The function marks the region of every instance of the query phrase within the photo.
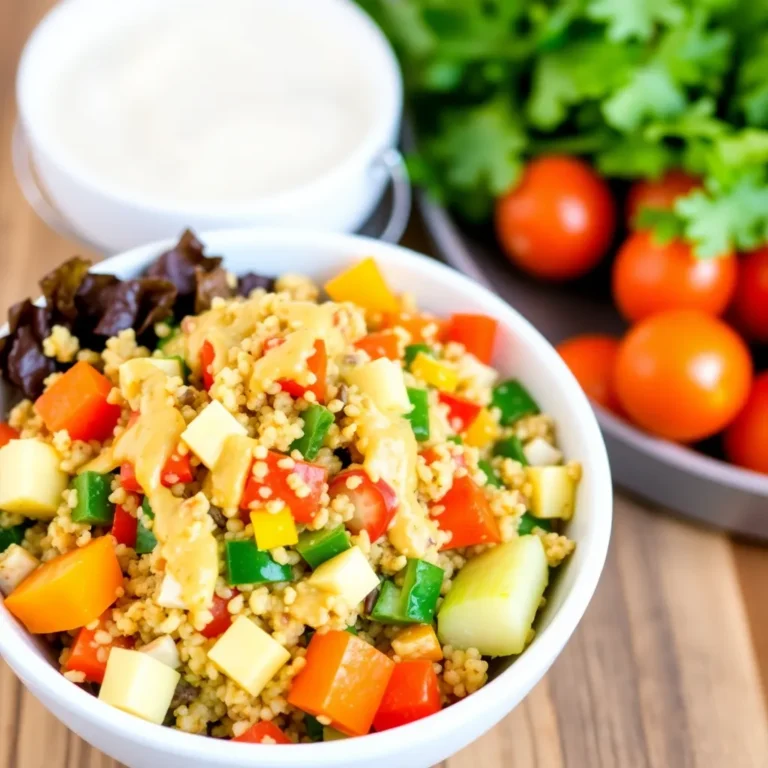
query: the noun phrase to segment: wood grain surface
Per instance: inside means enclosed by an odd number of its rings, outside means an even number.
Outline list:
[[[483,738],[446,762],[443,768],[730,768],[766,768],[768,764],[768,724],[765,692],[768,679],[768,550],[690,525],[620,493],[617,497],[612,547],[602,581],[585,619],[552,670],[520,707]],[[8,151],[14,119],[14,70],[24,41],[52,0],[0,0],[0,311],[4,315],[10,303],[35,291],[35,281],[48,269],[73,253],[77,247],[51,233],[27,206],[15,185]],[[0,660],[0,768],[116,768],[117,763],[90,748],[47,713]],[[429,251],[429,244],[415,221],[407,238],[410,246]]]

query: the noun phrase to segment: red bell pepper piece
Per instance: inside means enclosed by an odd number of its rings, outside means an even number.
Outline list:
[[[165,463],[161,477],[162,486],[170,487],[178,483],[190,483],[194,478],[192,467],[189,455],[173,454]],[[133,464],[126,462],[120,466],[120,484],[127,491],[135,493],[142,493],[143,489],[138,482]]]
[[[474,354],[477,359],[486,364],[491,362],[497,326],[497,321],[493,318],[480,314],[454,314],[450,318],[446,332],[446,341],[453,341],[463,344],[467,352]]]
[[[215,350],[212,344],[208,340],[204,341],[200,351],[200,360],[202,375],[203,385],[206,391],[210,390],[214,382],[215,377],[212,368],[215,358]]]
[[[425,660],[411,660],[402,662],[396,665],[380,706],[374,719],[373,726],[376,731],[383,731],[413,722],[440,711],[441,701],[439,682],[431,661]]]
[[[448,407],[448,420],[451,427],[457,434],[466,431],[482,410],[483,407],[464,398],[446,393],[440,392],[438,396],[439,401]]]
[[[215,593],[210,611],[213,617],[211,621],[199,632],[208,639],[212,639],[220,636],[232,625],[232,616],[228,609],[229,600],[223,598]],[[233,590],[232,598],[238,594],[237,590]]]
[[[291,744],[293,743],[280,729],[277,725],[270,721],[260,721],[252,726],[240,736],[232,739],[232,741],[236,742],[256,744]]]
[[[4,422],[0,422],[0,449],[9,442],[20,437],[20,433],[8,424]]]
[[[110,437],[119,419],[121,411],[120,406],[108,403],[107,398],[112,387],[111,381],[86,362],[82,361],[77,363],[53,383],[35,402],[35,409],[51,433],[66,429],[72,439],[86,441],[95,440],[102,441]]]
[[[334,728],[349,736],[360,736],[369,733],[375,715],[381,703],[395,666],[391,659],[361,639],[345,631],[332,630],[324,634],[316,633],[308,646],[305,666],[295,679],[288,696],[290,704],[310,714],[329,718]]]
[[[453,534],[449,542],[442,547],[443,550],[493,543],[501,543],[501,536],[497,521],[491,510],[487,499],[482,489],[467,476],[454,478],[452,488],[438,501],[431,505],[431,509],[442,508],[440,512],[434,511],[433,515],[440,529]]]
[[[338,495],[346,495],[355,507],[354,516],[344,524],[353,534],[359,534],[364,528],[368,533],[370,541],[374,542],[385,534],[398,507],[396,492],[382,479],[374,483],[363,469],[351,469],[338,474],[332,481],[328,490],[331,499]],[[346,484],[350,479],[355,486],[351,488]]]
[[[129,512],[121,505],[116,505],[115,510],[111,534],[116,540],[118,544],[123,544],[130,548],[135,548],[138,526],[138,522],[137,518]]]
[[[354,346],[358,349],[365,351],[369,356],[372,361],[383,357],[395,361],[400,360],[399,346],[397,337],[392,331],[382,331],[367,335],[355,342]]]
[[[429,465],[442,458],[435,447],[430,447],[421,454],[428,465]],[[457,467],[466,467],[466,459],[463,453],[455,455],[451,454],[452,460]]]
[[[81,672],[85,675],[85,681],[102,684],[109,655],[113,647],[126,648],[132,648],[134,644],[132,638],[122,637],[113,638],[110,644],[103,645],[96,643],[95,636],[97,632],[101,630],[106,631],[103,618],[96,629],[81,628],[70,650],[70,655],[65,665],[65,670]]]
[[[327,370],[327,352],[324,340],[316,340],[314,344],[314,352],[306,361],[310,373],[314,374],[315,380],[313,384],[305,386],[291,380],[282,379],[278,381],[282,389],[295,398],[299,398],[309,391],[313,392],[318,403],[324,403],[325,399]],[[285,339],[277,337],[273,337],[264,341],[264,351],[266,352],[284,343]]]
[[[301,523],[310,523],[318,511],[327,479],[327,469],[321,466],[301,461],[295,461],[292,469],[283,469],[277,464],[288,457],[270,450],[265,460],[268,468],[267,474],[262,478],[256,478],[251,471],[248,477],[239,507],[246,512],[242,515],[243,520],[248,520],[251,509],[250,505],[255,502],[262,504],[270,500],[279,499],[290,509],[295,521]],[[295,474],[310,491],[307,496],[299,497],[295,490],[291,488],[288,479],[291,474]],[[262,488],[267,488],[271,492],[265,497],[260,492]]]

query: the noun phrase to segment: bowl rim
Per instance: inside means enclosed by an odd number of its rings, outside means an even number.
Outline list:
[[[463,728],[467,722],[481,722],[506,705],[507,714],[534,687],[560,653],[583,616],[597,586],[608,552],[613,510],[613,493],[607,452],[592,407],[577,382],[552,346],[524,317],[491,291],[450,267],[407,248],[355,235],[260,229],[212,230],[197,235],[213,250],[226,252],[227,247],[245,246],[264,249],[273,246],[334,249],[340,253],[383,258],[394,267],[409,263],[424,273],[425,280],[432,277],[458,293],[475,295],[503,325],[541,352],[546,366],[557,375],[558,393],[575,413],[589,456],[582,457],[594,482],[594,525],[579,546],[586,554],[570,590],[549,623],[515,662],[478,691],[422,721],[397,728],[397,745],[438,741]],[[227,742],[149,723],[110,707],[70,682],[52,665],[39,663],[37,656],[26,649],[31,637],[5,610],[0,599],[0,650],[20,677],[43,690],[61,709],[76,709],[79,717],[104,732],[112,733],[160,754],[171,752],[176,756],[212,760],[212,764],[228,765],[227,753],[235,765],[240,765],[259,748],[265,762],[288,768],[312,750],[313,765],[328,768],[344,761],[353,745],[356,760],[370,759],[392,751],[392,732],[376,733],[346,741],[285,745],[255,745]],[[176,239],[165,239],[118,254],[97,264],[93,271],[136,270],[174,244]]]
[[[395,144],[402,116],[403,104],[403,80],[398,60],[387,38],[367,13],[351,0],[281,0],[316,9],[318,2],[325,2],[339,18],[346,16],[346,23],[355,26],[360,33],[368,36],[371,44],[366,50],[366,57],[371,65],[372,76],[386,86],[380,90],[385,96],[375,100],[375,112],[370,121],[370,126],[362,141],[334,167],[302,184],[275,194],[246,200],[223,202],[215,200],[186,202],[171,198],[156,198],[146,195],[139,196],[83,168],[47,130],[36,123],[34,117],[40,110],[33,108],[33,94],[41,85],[32,76],[38,65],[37,60],[49,58],[45,43],[49,36],[60,34],[58,27],[65,21],[68,14],[81,13],[90,5],[96,5],[103,10],[105,0],[67,0],[54,5],[35,27],[22,50],[16,75],[15,88],[19,122],[29,142],[33,158],[39,153],[74,182],[95,195],[111,200],[120,205],[157,214],[196,217],[266,215],[285,211],[303,203],[310,203],[341,179],[361,169],[375,170],[380,154]],[[152,7],[152,0],[142,0],[145,6]]]

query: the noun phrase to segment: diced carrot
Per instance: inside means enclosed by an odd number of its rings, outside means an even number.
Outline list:
[[[115,509],[112,528],[111,532],[118,544],[123,544],[128,547],[135,548],[138,528],[138,519],[128,511],[121,505],[117,505]]]
[[[0,449],[9,442],[20,437],[20,433],[15,429],[5,422],[0,422]]]
[[[493,318],[480,314],[453,314],[450,319],[446,331],[446,341],[453,341],[463,344],[467,352],[475,355],[478,360],[486,364],[491,363],[497,326],[497,321]]]
[[[206,391],[210,390],[214,382],[215,377],[212,368],[215,358],[215,350],[212,344],[208,340],[204,341],[200,351],[200,361],[202,374],[203,384]]]
[[[464,398],[451,394],[440,392],[438,396],[439,401],[448,407],[448,422],[452,429],[457,433],[464,432],[471,424],[482,410],[482,406],[472,402]]]
[[[106,400],[112,387],[111,382],[87,362],[82,361],[77,363],[53,383],[36,401],[35,409],[51,433],[65,429],[73,440],[97,440],[102,441],[110,437],[120,417],[121,409],[119,405],[111,404]]]
[[[400,359],[399,346],[397,337],[393,332],[387,331],[382,331],[369,334],[355,342],[354,346],[358,349],[365,351],[369,356],[372,361],[383,357],[395,361]]]
[[[452,533],[450,541],[443,546],[443,550],[493,543],[501,543],[501,536],[497,522],[482,489],[467,476],[454,478],[452,488],[438,501],[430,506],[439,529]]]
[[[5,607],[34,634],[52,633],[70,630],[85,626],[99,618],[116,599],[123,584],[123,577],[111,537],[103,536],[84,546],[45,563],[20,584],[5,600]]]
[[[379,708],[374,719],[374,729],[379,732],[417,721],[441,710],[441,699],[438,679],[431,661],[425,660],[411,660],[402,662],[396,665]]]
[[[293,743],[280,729],[277,725],[270,721],[260,721],[252,726],[240,736],[232,739],[232,741],[244,743],[259,744],[291,744]]]
[[[388,313],[383,316],[382,327],[389,329],[399,327],[410,333],[411,343],[418,343],[439,341],[443,339],[445,331],[445,321],[430,315],[414,313]]]
[[[95,637],[100,630],[105,631],[105,625],[103,619],[95,630],[83,627],[78,634],[70,650],[70,655],[65,665],[65,670],[85,673],[85,681],[101,684],[105,674],[109,653],[113,647],[130,648],[134,645],[130,638],[122,637],[113,638],[111,642],[107,644],[97,643]]]
[[[229,601],[214,593],[213,601],[210,610],[213,618],[200,632],[205,638],[212,639],[218,637],[224,633],[232,624],[232,616],[229,611],[228,606]],[[237,590],[233,590],[233,597],[238,594]]]
[[[360,736],[369,733],[375,715],[380,705],[395,666],[391,659],[361,639],[348,632],[335,630],[325,634],[315,633],[307,649],[306,664],[294,681],[288,697],[290,704],[310,714],[329,718],[333,727],[349,736]]]
[[[251,472],[248,477],[240,505],[241,510],[245,511],[242,519],[249,522],[250,505],[255,502],[262,504],[270,500],[279,499],[289,508],[295,521],[301,523],[308,523],[312,521],[319,510],[320,502],[327,479],[327,469],[321,466],[301,461],[296,461],[271,450],[263,461],[267,466],[267,474],[258,478]],[[296,475],[303,485],[309,488],[309,495],[299,496],[291,486],[288,479],[291,474]],[[282,468],[279,463],[287,459],[293,462],[293,468]],[[265,496],[260,492],[264,487],[270,492]]]

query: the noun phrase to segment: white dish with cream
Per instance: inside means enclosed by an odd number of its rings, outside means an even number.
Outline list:
[[[84,0],[65,0],[43,20],[24,49],[17,82],[20,122],[36,174],[48,198],[74,232],[107,252],[159,237],[172,236],[188,225],[198,229],[265,225],[350,232],[360,226],[380,200],[387,179],[383,159],[396,143],[402,104],[401,80],[393,53],[375,25],[350,0]]]

